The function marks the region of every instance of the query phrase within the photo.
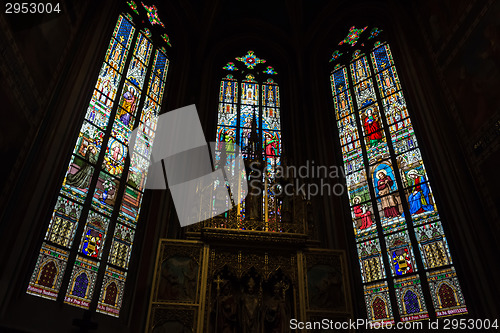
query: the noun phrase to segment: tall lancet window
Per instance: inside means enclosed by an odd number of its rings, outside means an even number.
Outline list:
[[[358,29],[353,26],[344,40],[339,43],[330,60],[333,68],[330,79],[334,102],[335,116],[339,133],[343,161],[346,172],[348,195],[357,250],[363,285],[368,319],[377,322],[393,322],[397,317],[402,321],[414,321],[436,316],[440,317],[468,313],[456,274],[436,202],[437,195],[433,192],[410,117],[411,106],[407,105],[390,47],[384,40],[381,29],[365,27]]]
[[[257,57],[252,50],[242,57],[236,57],[237,63],[229,62],[222,68],[230,73],[222,79],[220,85],[217,136],[217,148],[223,142],[230,147],[231,143],[239,144],[243,157],[247,160],[261,160],[261,164],[255,163],[247,167],[247,174],[255,172],[262,175],[257,189],[253,182],[249,184],[247,199],[237,207],[235,214],[237,222],[237,228],[247,230],[257,230],[278,231],[277,223],[281,221],[281,202],[273,193],[273,186],[276,182],[276,173],[281,159],[281,141],[280,106],[279,86],[275,81],[277,73],[272,66],[265,66],[266,60]],[[215,157],[220,160],[220,151]],[[259,197],[258,202],[251,198]]]
[[[134,1],[127,1],[125,12],[119,16],[104,57],[89,104],[82,107],[82,125],[69,161],[69,165],[55,203],[53,211],[28,288],[27,293],[53,300],[62,300],[68,304],[118,317],[123,297],[126,278],[145,186],[149,158],[163,95],[169,61],[164,45],[170,45],[162,23],[158,16],[156,7],[143,4],[140,8]],[[132,130],[138,126],[138,133],[134,151],[128,151],[128,141]],[[142,21],[148,24],[143,26],[138,25]]]

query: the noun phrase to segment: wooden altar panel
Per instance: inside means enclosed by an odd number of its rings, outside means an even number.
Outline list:
[[[198,242],[174,240],[162,240],[159,248],[159,252],[157,257],[155,271],[153,296],[152,301],[155,302],[178,303],[184,303],[195,304],[199,303],[200,278],[202,265],[203,244]]]
[[[148,326],[151,333],[192,333],[197,331],[197,327],[198,307],[196,306],[183,305],[183,306],[176,305],[154,304],[151,310],[150,319]]]
[[[308,317],[310,311],[319,311],[333,313],[347,314],[352,313],[345,253],[345,251],[320,249],[311,249],[304,251],[303,260],[303,269],[305,281],[305,287],[306,307],[308,311]]]

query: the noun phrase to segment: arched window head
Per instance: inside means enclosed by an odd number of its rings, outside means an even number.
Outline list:
[[[133,0],[124,2],[124,13],[119,15],[93,89],[92,96],[82,115],[82,125],[69,159],[69,164],[61,187],[58,193],[54,209],[28,288],[27,293],[53,300],[63,300],[68,304],[118,317],[123,299],[123,293],[143,196],[152,144],[162,101],[169,61],[165,47],[171,43],[158,14],[156,7],[143,4],[139,7]],[[128,147],[131,131],[138,127],[138,138],[133,151],[129,151]],[[95,288],[101,289],[100,295],[94,295]]]
[[[430,316],[439,317],[467,313],[466,308],[446,239],[431,183],[428,175],[410,116],[412,109],[407,103],[390,46],[385,40],[383,31],[376,27],[353,27],[348,30],[346,37],[337,44],[330,60],[332,70],[330,78],[334,105],[334,116],[338,130],[347,183],[347,194],[352,221],[352,227],[358,254],[368,316],[372,321],[391,322],[398,318],[403,321],[421,320]],[[436,286],[443,280],[454,286],[457,302],[449,301],[449,289]],[[391,306],[396,301],[399,312],[395,318]],[[433,304],[426,304],[424,294]],[[382,312],[382,302],[387,310]],[[431,305],[434,311],[428,311]],[[373,302],[374,297],[381,297]],[[412,290],[403,294],[408,288]]]
[[[230,157],[232,145],[238,145],[241,149],[246,168],[248,180],[248,194],[245,200],[232,212],[227,213],[225,227],[249,230],[279,231],[277,223],[281,222],[282,201],[275,193],[275,186],[278,186],[276,173],[281,164],[282,149],[281,140],[280,103],[279,87],[276,81],[277,71],[271,66],[267,65],[266,60],[256,55],[254,51],[250,50],[245,54],[235,58],[236,62],[229,61],[223,68],[228,74],[222,78],[220,85],[219,102],[216,141],[217,145],[216,163],[222,163]],[[226,147],[226,152],[221,151],[222,144]]]

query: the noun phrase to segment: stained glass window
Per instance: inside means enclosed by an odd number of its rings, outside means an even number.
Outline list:
[[[60,190],[28,288],[27,293],[54,300],[65,290],[64,303],[118,317],[123,299],[125,283],[146,181],[149,160],[165,85],[169,61],[162,45],[154,45],[151,39],[151,31],[132,22],[132,16],[125,13],[120,15],[112,36],[90,101]],[[162,25],[155,7],[143,6],[152,24]],[[139,128],[133,152],[128,150],[129,138],[134,128]],[[137,13],[139,8],[134,1],[127,1],[125,7]],[[63,285],[63,276],[67,276],[67,285]]]
[[[410,108],[407,104],[390,45],[384,41],[383,30],[373,26],[370,30],[353,26],[342,41],[336,45],[330,61],[332,68],[330,79],[333,98],[334,116],[337,126],[346,176],[347,194],[352,218],[350,223],[355,238],[365,296],[368,318],[373,321],[390,321],[396,319],[410,321],[425,319],[430,317],[425,299],[432,299],[435,318],[468,312],[465,304],[453,264],[452,258],[429,178],[410,117]],[[397,305],[399,316],[392,313],[391,303]]]
[[[267,230],[278,230],[276,223],[280,221],[281,211],[281,201],[271,191],[272,186],[277,182],[276,173],[281,161],[282,148],[281,141],[280,102],[280,93],[279,86],[274,78],[278,72],[271,66],[264,67],[265,60],[256,56],[254,51],[249,50],[245,56],[235,58],[242,67],[236,72],[236,65],[232,62],[227,63],[223,68],[231,73],[222,79],[220,86],[217,133],[216,141],[218,146],[223,142],[226,146],[226,154],[231,151],[230,144],[238,144],[241,148],[243,157],[247,157],[251,148],[250,144],[252,133],[258,136],[258,143],[264,164],[263,169],[263,202],[259,205],[263,219],[269,226]],[[243,221],[250,218],[245,210],[245,201],[238,206],[238,220]],[[216,160],[220,158],[221,152],[217,152]]]

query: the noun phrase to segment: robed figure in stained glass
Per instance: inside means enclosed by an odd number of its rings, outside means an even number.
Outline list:
[[[353,200],[353,201],[355,205],[353,208],[356,219],[360,219],[361,223],[357,222],[357,225],[358,229],[365,229],[371,227],[373,223],[371,216],[372,215],[371,211],[367,210],[363,205],[360,205],[361,198],[357,195]]]
[[[381,198],[381,204],[384,211],[384,216],[388,218],[396,217],[400,215],[400,213],[398,210],[398,203],[396,199],[393,195],[388,195]],[[377,187],[379,191],[379,195],[382,196],[391,193],[391,188],[394,182],[387,174],[385,170],[380,170],[377,174],[378,179],[379,179],[377,183]]]
[[[431,204],[429,196],[430,192],[429,186],[424,182],[424,177],[419,174],[416,170],[413,169],[408,172],[407,176],[412,179],[415,186],[412,193],[410,194],[408,198],[410,213],[413,214],[417,214],[422,213],[428,211],[433,211],[434,209],[433,205]]]
[[[382,134],[380,130],[381,129],[380,124],[378,120],[373,114],[373,110],[371,108],[366,111],[366,116],[363,121],[363,125],[365,129],[365,133],[367,137],[369,146],[371,147],[376,146],[382,139]]]
[[[66,178],[66,184],[78,188],[87,188],[90,182],[93,172],[93,168],[87,161],[95,164],[97,161],[97,150],[93,145],[89,145],[85,157],[86,160],[80,169],[74,174],[69,174]]]

